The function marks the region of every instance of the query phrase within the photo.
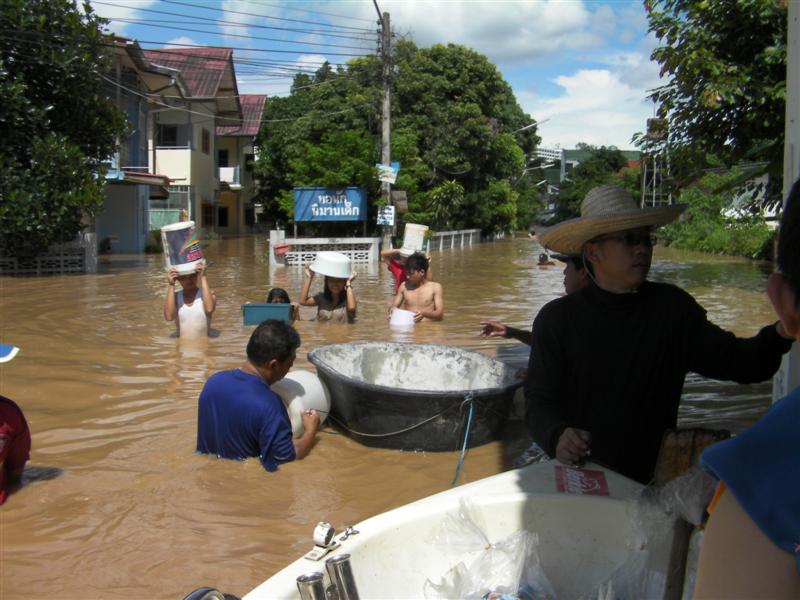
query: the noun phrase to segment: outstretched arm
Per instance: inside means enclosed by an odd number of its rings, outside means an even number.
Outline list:
[[[315,273],[307,265],[304,268],[305,279],[301,290],[299,304],[306,306],[316,306],[316,302],[314,298],[309,296],[310,289]]]
[[[175,297],[175,283],[177,280],[178,274],[176,268],[171,268],[168,274],[168,287],[163,310],[163,314],[166,321],[174,321],[177,316],[177,307]]]
[[[482,326],[480,335],[486,337],[493,337],[512,338],[522,342],[528,345],[532,345],[532,332],[508,326],[499,322],[491,320],[487,320],[480,323]]]

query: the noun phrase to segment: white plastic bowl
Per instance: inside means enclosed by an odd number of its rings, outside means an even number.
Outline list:
[[[271,389],[284,401],[292,425],[293,437],[297,438],[303,435],[304,429],[302,422],[302,413],[308,409],[316,409],[320,416],[320,424],[324,423],[330,411],[331,400],[329,391],[316,374],[308,371],[298,370],[290,372],[281,380],[270,385]]]
[[[327,251],[317,252],[315,260],[310,266],[311,270],[319,274],[331,277],[345,279],[349,278],[352,273],[351,261],[349,257],[341,253]]]

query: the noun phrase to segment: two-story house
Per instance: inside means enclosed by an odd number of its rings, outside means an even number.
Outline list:
[[[188,93],[179,71],[155,65],[148,60],[136,41],[121,37],[114,37],[112,72],[108,74],[106,94],[128,117],[130,132],[128,139],[121,140],[117,153],[112,157],[106,175],[106,188],[103,206],[94,223],[96,238],[100,250],[124,253],[139,253],[145,251],[150,227],[150,204],[168,197],[169,177],[151,169],[148,162],[148,140],[152,137],[153,113],[168,105],[170,96],[183,97]]]
[[[216,126],[226,124],[238,127],[242,126],[242,114],[233,63],[233,50],[226,48],[199,47],[174,49],[147,49],[145,55],[151,63],[179,72],[186,83],[189,92],[185,98],[169,98],[174,104],[155,111],[153,135],[149,141],[148,154],[150,171],[167,174],[171,181],[168,200],[152,200],[150,214],[150,227],[155,230],[167,223],[178,221],[182,210],[203,229],[212,230],[219,226],[220,216],[220,188],[217,172]]]
[[[241,95],[240,99],[242,114],[241,124],[229,124],[224,121],[216,126],[217,168],[219,187],[218,202],[214,213],[206,216],[210,219],[214,219],[215,229],[220,234],[238,234],[251,229],[255,223],[255,210],[253,199],[256,193],[256,181],[253,174],[253,165],[257,152],[254,141],[260,129],[262,117],[267,98],[265,95]]]

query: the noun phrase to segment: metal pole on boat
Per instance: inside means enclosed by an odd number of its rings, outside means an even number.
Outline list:
[[[299,576],[296,580],[297,587],[300,594],[301,600],[326,600],[326,595],[324,583],[324,574],[320,572],[311,572]]]
[[[326,560],[326,567],[331,581],[336,587],[338,592],[339,600],[359,600],[359,596],[353,575],[350,562],[350,554],[340,554]]]

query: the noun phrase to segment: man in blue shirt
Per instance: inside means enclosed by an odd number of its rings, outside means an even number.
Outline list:
[[[302,416],[304,431],[299,440],[293,441],[291,423],[282,400],[270,389],[270,385],[282,379],[289,371],[296,357],[296,351],[300,344],[300,337],[290,324],[278,320],[268,320],[261,323],[252,334],[247,346],[247,359],[239,369],[219,372],[211,376],[204,386],[199,398],[197,452],[215,454],[219,457],[240,460],[258,456],[266,471],[275,471],[280,464],[305,458],[313,445],[321,419],[315,410],[306,410]]]

